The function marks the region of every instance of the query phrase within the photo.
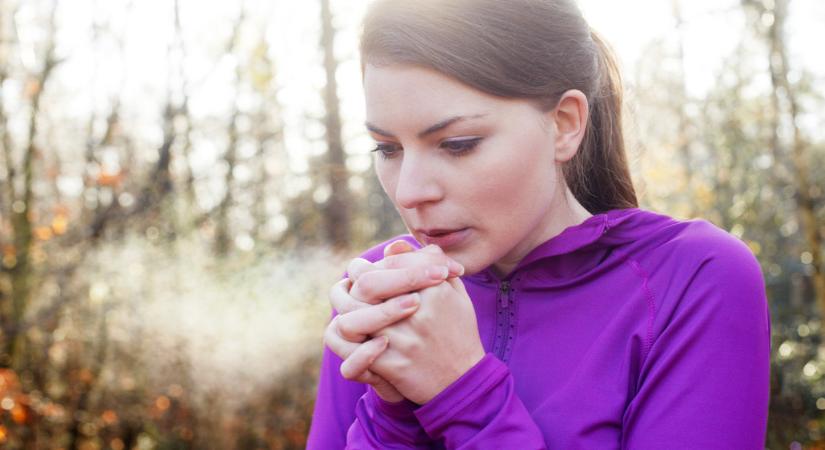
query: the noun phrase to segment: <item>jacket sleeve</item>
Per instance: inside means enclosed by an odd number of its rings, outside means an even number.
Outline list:
[[[368,388],[366,393],[359,400],[355,409],[356,418],[349,430],[347,438],[347,449],[355,450],[374,449],[429,449],[432,441],[422,428],[413,412],[417,405],[407,400],[397,403],[389,403],[380,398],[372,388]]]
[[[341,359],[325,346],[322,358],[317,395],[307,445],[307,450],[317,450],[340,449],[345,447],[347,431],[355,418],[355,407],[358,400],[366,390],[365,385],[344,379],[340,374]]]
[[[434,439],[443,440],[446,449],[473,449],[506,448],[530,450],[546,448],[542,433],[515,392],[513,378],[507,366],[489,352],[485,357],[465,374],[427,403],[414,411],[416,416],[428,435]]]
[[[680,299],[672,306],[663,304],[655,319],[656,337],[641,367],[636,394],[626,409],[623,424],[622,449],[763,449],[767,422],[770,364],[770,324],[763,278],[758,264],[748,249],[740,241],[730,246],[720,246],[714,255],[699,264]]]

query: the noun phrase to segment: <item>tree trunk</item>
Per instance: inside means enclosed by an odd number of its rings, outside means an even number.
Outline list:
[[[351,201],[348,184],[348,171],[346,167],[345,153],[343,148],[337,84],[335,76],[338,66],[334,53],[335,31],[333,26],[329,0],[321,0],[322,38],[321,44],[324,54],[324,65],[326,76],[326,84],[324,92],[326,138],[327,146],[326,162],[323,172],[330,191],[330,196],[324,207],[323,217],[327,238],[333,247],[341,249],[349,247],[350,237],[350,205]]]
[[[225,193],[217,208],[216,221],[215,250],[220,257],[227,254],[231,247],[231,233],[229,219],[230,208],[234,202],[233,196],[234,172],[237,160],[237,150],[239,139],[238,121],[241,113],[237,101],[233,101],[232,113],[227,126],[227,132],[229,138],[227,148],[224,154],[224,161],[226,165],[226,173],[224,177]],[[243,4],[241,6],[241,12],[233,29],[233,33],[227,46],[227,55],[235,52],[239,44],[241,28],[244,22]],[[235,80],[236,94],[239,93],[243,74],[240,62],[236,61]]]
[[[815,202],[811,194],[813,186],[810,182],[808,148],[798,125],[799,115],[799,104],[789,78],[790,69],[785,38],[785,29],[789,0],[775,0],[773,9],[766,8],[763,3],[752,0],[743,0],[743,4],[757,10],[760,17],[770,14],[773,20],[764,32],[769,51],[768,57],[772,86],[775,93],[772,98],[776,116],[776,135],[780,137],[784,122],[792,131],[792,141],[789,145],[789,150],[781,153],[788,153],[791,163],[792,181],[795,192],[795,197],[806,249],[810,256],[814,294],[820,309],[821,316],[825,320],[825,263],[822,250],[823,236],[817,219]],[[778,146],[782,139],[777,139]]]
[[[677,89],[678,101],[673,103],[678,120],[677,141],[677,149],[682,161],[682,169],[684,178],[685,194],[689,197],[693,195],[693,160],[691,152],[691,144],[692,138],[690,134],[691,123],[686,110],[688,100],[684,48],[684,28],[685,24],[681,10],[680,0],[671,0],[673,15],[676,22],[677,36],[677,57],[679,64],[679,69]],[[695,217],[695,202],[688,201],[687,217]]]
[[[55,57],[55,27],[56,1],[52,7],[49,24],[50,33],[41,73],[34,82],[29,119],[28,141],[24,154],[21,175],[23,179],[22,196],[13,200],[12,225],[15,263],[11,270],[11,287],[12,297],[11,313],[5,324],[6,331],[5,353],[7,360],[3,362],[16,369],[21,359],[23,343],[17,325],[22,321],[31,296],[33,271],[30,254],[34,242],[32,216],[36,204],[33,193],[34,179],[34,162],[39,152],[35,141],[38,135],[37,127],[43,92],[54,68],[57,64]],[[6,149],[8,154],[12,149]],[[16,180],[9,180],[12,184]]]

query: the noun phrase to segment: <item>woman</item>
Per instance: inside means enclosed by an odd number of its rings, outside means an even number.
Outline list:
[[[757,262],[744,244],[704,221],[683,222],[638,209],[625,157],[620,117],[621,87],[611,53],[587,25],[573,1],[564,0],[378,0],[365,18],[362,51],[368,129],[377,143],[376,173],[411,234],[374,247],[349,265],[347,277],[332,289],[330,299],[337,314],[327,329],[319,389],[309,442],[309,449],[353,448],[630,449],[763,449],[769,389],[769,322],[763,282]]]

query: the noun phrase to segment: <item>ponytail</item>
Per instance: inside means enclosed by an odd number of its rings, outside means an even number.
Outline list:
[[[613,209],[633,208],[639,206],[628,167],[621,118],[623,101],[622,96],[623,90],[620,72],[611,47],[594,31],[590,32],[596,51],[598,76],[594,77],[597,84],[591,92],[589,121],[585,136],[576,155],[564,168],[565,180],[576,198],[590,213],[598,213]]]

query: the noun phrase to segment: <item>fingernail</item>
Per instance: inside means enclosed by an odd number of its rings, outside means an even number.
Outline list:
[[[417,307],[420,303],[419,295],[416,293],[407,296],[400,300],[400,304],[401,308],[405,310],[409,310]]]
[[[428,277],[433,280],[442,280],[446,279],[449,273],[449,269],[445,266],[430,266],[426,271]]]
[[[449,260],[448,265],[449,271],[457,276],[462,276],[464,273],[464,266],[459,263],[453,260]]]
[[[392,252],[392,253],[401,251],[405,251],[409,245],[406,241],[398,240],[393,242],[385,248],[385,254]]]

